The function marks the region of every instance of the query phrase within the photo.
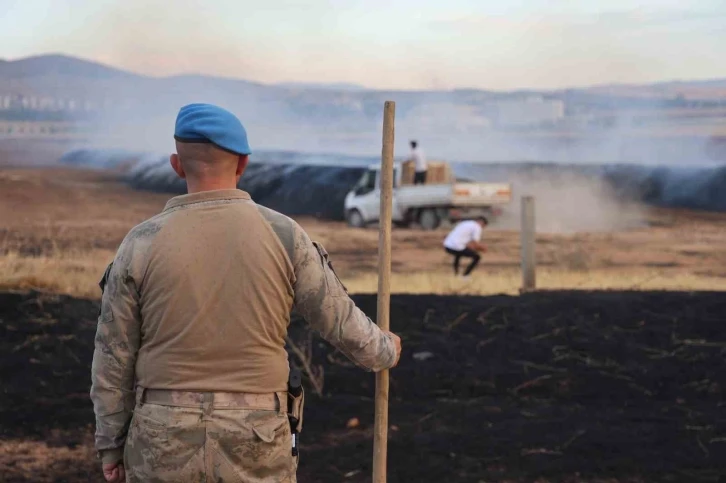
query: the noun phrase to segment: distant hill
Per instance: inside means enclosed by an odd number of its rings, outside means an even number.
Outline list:
[[[350,83],[327,83],[305,82],[281,82],[274,85],[285,88],[298,89],[335,90],[333,91],[357,91],[370,90],[362,85]]]
[[[29,57],[10,61],[0,58],[0,80],[52,77],[58,76],[90,80],[121,80],[125,81],[145,79],[160,82],[171,80],[187,82],[208,82],[229,85],[233,84],[286,89],[297,91],[328,91],[358,93],[371,92],[381,92],[355,83],[335,82],[283,82],[275,84],[265,84],[234,78],[226,78],[197,74],[186,74],[163,77],[150,77],[106,65],[98,62],[60,54],[50,54]],[[616,83],[551,90],[524,89],[512,92],[496,92],[496,95],[527,95],[556,94],[560,92],[605,92],[614,95],[634,95],[639,96],[646,94],[653,96],[674,95],[680,92],[686,94],[691,90],[706,94],[712,89],[715,97],[722,97],[726,88],[726,79],[699,79],[695,80],[675,80],[663,81],[650,84],[620,84]],[[456,89],[450,92],[476,94],[494,94],[494,91],[487,91],[480,89]],[[446,92],[433,90],[429,91],[415,91],[420,94]]]
[[[726,98],[726,79],[698,79],[694,80],[673,80],[657,82],[649,84],[609,84],[597,85],[576,89],[572,89],[582,92],[603,93],[614,96],[622,96],[662,98],[682,97],[696,99],[719,99]]]
[[[61,54],[47,54],[12,60],[0,59],[0,78],[9,79],[17,79],[58,75],[90,79],[122,79],[126,80],[143,78],[161,80],[167,79],[196,80],[203,79],[208,81],[233,82],[264,86],[265,84],[234,78],[226,78],[196,74],[187,74],[164,77],[149,77],[89,60]],[[665,89],[688,89],[693,88],[701,90],[705,88],[726,89],[726,78],[719,79],[670,80],[646,84],[615,83],[559,89],[548,91],[533,89],[524,89],[516,92],[520,94],[544,94],[565,91],[603,91],[620,92],[643,91],[661,92]],[[270,87],[299,90],[322,90],[355,92],[366,91],[377,91],[359,84],[340,82],[296,82],[292,81],[266,85]],[[494,92],[481,89],[454,89],[463,92]],[[418,91],[434,93],[438,91]],[[497,94],[506,94],[504,91]]]
[[[40,77],[54,75],[59,75],[83,78],[108,79],[127,79],[140,77],[139,75],[96,62],[59,54],[28,57],[12,61],[0,60],[0,78],[13,78],[20,79],[30,77]]]
[[[678,80],[662,82],[653,84],[655,86],[677,86],[700,87],[713,87],[726,88],[726,78],[720,78],[718,79],[692,80]]]

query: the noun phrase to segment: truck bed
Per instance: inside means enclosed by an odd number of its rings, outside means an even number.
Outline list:
[[[430,207],[453,206],[484,206],[499,205],[509,203],[511,199],[511,185],[504,183],[455,183],[453,184],[425,185],[402,186],[396,189],[394,196],[398,205],[402,207]]]

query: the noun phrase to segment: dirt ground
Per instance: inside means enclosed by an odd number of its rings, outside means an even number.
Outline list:
[[[406,351],[399,368],[392,371],[389,443],[389,481],[394,482],[720,482],[726,481],[726,362],[726,296],[726,214],[649,209],[645,225],[621,232],[537,235],[538,283],[573,288],[582,286],[562,274],[610,287],[618,291],[540,292],[517,297],[503,295],[479,297],[429,295],[460,293],[450,280],[449,260],[439,247],[447,231],[393,230],[394,287],[428,295],[393,295],[391,327],[402,334]],[[76,482],[100,480],[92,449],[93,415],[88,395],[99,277],[129,228],[160,211],[171,195],[132,191],[112,173],[45,167],[29,169],[0,168],[0,378],[0,482]],[[316,340],[310,346],[324,374],[323,398],[315,395],[309,377],[305,383],[309,392],[299,482],[369,482],[371,470],[374,377],[352,368],[326,344]],[[298,220],[313,238],[324,243],[345,283],[356,293],[375,286],[378,232],[310,218]],[[519,261],[519,234],[494,223],[484,234],[488,250],[475,279],[486,293],[510,293],[494,281],[499,273],[516,278]],[[661,292],[621,290],[648,287],[648,281],[673,282],[684,291]],[[356,302],[372,317],[375,313],[375,296],[355,295]],[[307,340],[300,321],[293,322],[293,334],[297,341]],[[353,417],[361,421],[357,427],[346,427]]]
[[[171,195],[133,191],[118,180],[116,174],[60,168],[0,169],[0,252],[16,251],[22,254],[37,255],[57,250],[83,251],[96,249],[115,250],[123,237],[132,226],[159,212]],[[726,252],[722,247],[726,240],[726,214],[686,211],[652,209],[647,211],[647,225],[636,229],[615,232],[568,234],[539,234],[537,241],[537,262],[539,267],[576,271],[598,271],[606,274],[628,272],[651,273],[655,271],[665,277],[676,277],[683,274],[726,279]],[[345,276],[376,272],[378,235],[376,228],[361,230],[348,228],[344,223],[307,219],[298,220],[312,237],[322,242],[331,254],[338,270]],[[446,232],[443,228],[429,233],[416,229],[394,229],[393,235],[392,269],[394,273],[449,272],[450,259],[440,247]],[[483,271],[513,270],[519,266],[519,233],[501,229],[496,222],[486,230],[484,240],[489,249],[482,262]]]
[[[390,482],[667,482],[726,482],[726,423],[725,408],[726,339],[722,325],[726,302],[722,293],[560,292],[521,296],[469,297],[393,296],[391,310],[393,324],[402,335],[405,352],[399,367],[391,373],[389,476]],[[93,413],[88,394],[97,302],[35,293],[1,293],[0,302],[0,372],[3,382],[0,404],[0,481],[74,482],[100,481],[92,450]],[[324,368],[323,398],[315,396],[307,379],[304,384],[308,392],[299,476],[299,482],[369,482],[371,469],[374,377],[353,368],[325,343],[314,342],[314,360]],[[375,296],[355,296],[355,300],[368,314],[375,315]],[[304,323],[295,320],[293,336],[297,341],[304,339]],[[361,423],[356,427],[346,427],[353,417]]]

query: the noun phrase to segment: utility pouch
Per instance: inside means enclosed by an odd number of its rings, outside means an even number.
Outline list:
[[[302,376],[300,370],[296,368],[290,368],[288,387],[288,415],[293,433],[299,433],[302,429],[304,398],[304,392],[302,384]]]
[[[288,385],[288,417],[291,429],[292,439],[292,456],[298,457],[298,435],[302,430],[303,420],[304,390],[302,386],[302,379],[300,371],[295,368],[291,368]]]
[[[294,396],[288,391],[288,408],[289,406],[288,414],[290,419],[293,432],[300,433],[302,430],[303,422],[304,390],[301,386],[299,395]]]

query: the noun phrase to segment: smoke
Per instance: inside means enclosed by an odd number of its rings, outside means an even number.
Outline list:
[[[663,206],[724,210],[724,168],[717,167],[726,152],[725,146],[714,142],[692,121],[704,104],[674,97],[627,97],[580,90],[550,93],[531,101],[527,93],[498,93],[470,90],[427,92],[396,92],[305,89],[264,85],[248,82],[195,75],[156,79],[128,75],[71,79],[66,77],[36,78],[26,83],[25,88],[61,96],[67,86],[95,106],[86,116],[87,151],[70,152],[62,162],[106,168],[136,161],[127,179],[134,187],[179,193],[185,188],[168,166],[167,156],[173,149],[173,125],[179,107],[190,102],[207,102],[222,105],[237,114],[246,126],[253,151],[250,169],[240,185],[262,203],[289,214],[307,214],[341,220],[344,197],[366,165],[377,162],[381,151],[382,108],[384,100],[396,100],[396,155],[400,159],[408,155],[408,141],[416,138],[430,159],[452,161],[458,176],[480,181],[513,183],[516,197],[499,223],[504,227],[517,228],[519,196],[535,195],[539,230],[564,232],[625,229],[644,223],[644,211],[632,205],[631,201]],[[306,153],[344,153],[343,155],[319,155]],[[551,106],[551,116],[541,109]],[[558,101],[564,111],[557,114]]]
[[[685,208],[714,211],[726,211],[726,166],[708,167],[668,167],[662,166],[651,169],[641,166],[608,166],[603,169],[604,176],[612,186],[616,187],[618,198],[637,199],[650,204],[667,207]]]
[[[505,163],[493,164],[471,163],[452,163],[459,181],[510,182],[513,186],[514,198],[492,226],[502,229],[518,230],[521,196],[535,196],[537,231],[544,233],[568,233],[625,230],[640,227],[646,223],[647,205],[726,211],[726,168],[693,168],[653,167],[634,165],[570,165],[547,163]],[[335,220],[344,219],[344,199],[369,164],[378,162],[377,158],[365,157],[308,154],[292,152],[266,152],[255,155],[238,187],[249,192],[256,202],[289,215],[306,215]],[[66,154],[61,160],[67,164],[104,169],[132,166],[125,174],[126,180],[133,188],[178,194],[186,193],[186,185],[171,169],[166,155],[99,150],[78,150]]]
[[[319,164],[307,164],[303,162],[300,155],[293,153],[287,155],[267,153],[267,162],[254,161],[250,163],[239,183],[239,188],[248,192],[256,202],[291,216],[298,215],[306,215],[327,219],[340,220],[344,218],[344,198],[360,177],[365,168],[360,165],[363,160],[358,159],[357,165],[349,158],[349,167],[337,166],[331,163],[325,166],[326,157],[322,157]],[[147,155],[138,158],[136,163],[126,176],[126,181],[136,189],[182,194],[186,192],[186,183],[171,170],[167,156]],[[98,163],[91,163],[91,166],[107,166],[107,161],[102,154]]]
[[[443,91],[383,91],[284,87],[201,75],[187,75],[164,78],[153,78],[73,64],[79,61],[56,59],[59,66],[50,73],[2,80],[2,88],[14,93],[74,101],[78,109],[71,117],[84,120],[88,147],[135,150],[164,153],[173,150],[172,132],[176,115],[182,105],[194,102],[208,102],[222,105],[237,114],[246,126],[253,151],[278,150],[305,152],[332,152],[374,157],[380,153],[383,101],[396,101],[396,153],[400,156],[407,154],[409,139],[417,139],[430,158],[472,162],[542,162],[588,164],[621,163],[655,165],[713,165],[715,161],[726,159],[726,150],[711,143],[709,135],[715,125],[708,110],[724,107],[717,101],[688,100],[671,89],[659,96],[602,93],[601,89],[577,89],[545,93],[527,92],[506,93],[464,89]],[[152,14],[131,32],[107,32],[101,39],[107,47],[144,44],[142,31],[158,21]],[[126,42],[126,36],[134,36],[134,42]],[[433,83],[437,82],[435,72],[430,74]],[[130,47],[129,56],[140,49]],[[194,44],[204,46],[204,37]]]
[[[549,233],[604,232],[619,231],[642,227],[646,222],[647,208],[634,199],[630,200],[619,198],[615,187],[602,177],[594,175],[590,176],[576,171],[560,171],[539,167],[530,171],[513,174],[510,178],[516,194],[512,204],[506,210],[503,217],[497,220],[495,226],[504,229],[520,229],[521,196],[534,196],[535,206],[536,228],[538,232]]]

